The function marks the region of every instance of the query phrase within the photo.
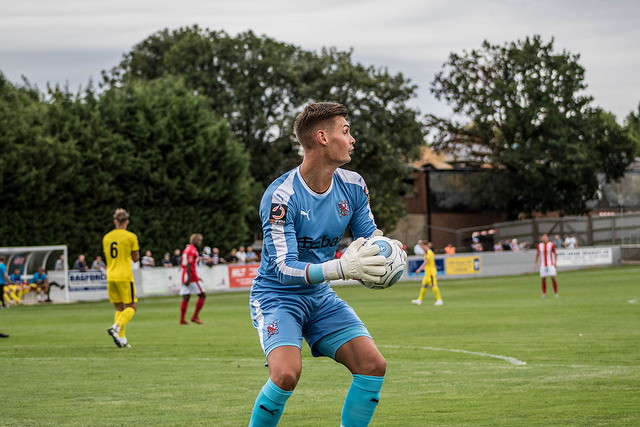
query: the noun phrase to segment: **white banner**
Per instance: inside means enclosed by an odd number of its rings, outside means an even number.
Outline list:
[[[141,278],[140,283],[136,280],[136,286],[140,295],[157,295],[178,294],[180,289],[181,279],[181,269],[177,267],[168,268],[156,267],[154,268],[143,268],[139,270]],[[197,272],[203,283],[205,291],[211,291],[223,289],[227,289],[229,281],[228,274],[228,270],[226,265],[217,265],[212,267],[200,266],[197,267]]]
[[[567,249],[561,249],[557,251],[557,266],[560,267],[588,266],[605,265],[609,265],[613,263],[613,258],[612,249],[609,247],[604,247],[600,248],[596,247],[588,247],[590,248]]]

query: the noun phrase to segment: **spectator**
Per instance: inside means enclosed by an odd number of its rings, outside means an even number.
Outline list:
[[[259,261],[258,256],[253,250],[254,249],[250,246],[248,247],[247,248],[246,257],[246,261],[248,264],[251,263],[256,263]]]
[[[557,250],[564,247],[563,241],[560,236],[561,235],[556,234],[554,237],[554,238],[553,242]]]
[[[214,264],[213,263],[211,259],[211,248],[207,246],[200,255],[198,259],[198,264],[201,265],[205,265],[210,267]]]
[[[512,251],[520,251],[520,247],[518,243],[518,240],[514,238],[514,239],[511,240],[510,247]]]
[[[506,251],[510,251],[511,249],[511,240],[509,239],[505,239],[505,242],[503,244],[503,250]]]
[[[88,266],[85,260],[85,256],[84,254],[80,254],[77,259],[74,263],[73,266],[73,270],[86,271],[88,270]]]
[[[8,290],[9,282],[10,284],[10,279],[6,272],[5,257],[0,255],[0,298],[2,305],[3,309],[7,307],[5,300],[6,299],[10,302],[8,295],[4,295]]]
[[[141,260],[141,267],[144,268],[154,267],[155,265],[155,261],[150,250],[147,250]]]
[[[57,271],[64,271],[66,266],[64,254],[62,254],[58,260],[57,259],[55,265],[54,269]]]
[[[569,233],[564,242],[564,247],[568,249],[574,249],[578,248],[578,244],[577,240],[573,235],[572,233]]]
[[[420,243],[420,241],[418,241],[418,243],[414,246],[413,250],[415,255],[424,255],[425,252]]]
[[[180,266],[181,264],[181,251],[180,249],[176,249],[174,251],[174,255],[171,257],[171,261],[173,266]]]
[[[240,261],[239,260],[237,256],[237,249],[233,248],[232,247],[230,254],[225,258],[225,262],[228,263],[232,264],[236,264]]]
[[[246,262],[247,255],[246,254],[244,246],[240,246],[236,254],[236,256],[238,259],[238,263],[245,264]]]
[[[452,245],[452,243],[448,243],[446,247],[444,249],[445,254],[450,255],[452,255],[456,253],[456,249],[455,246]]]
[[[106,265],[102,259],[102,258],[99,254],[92,263],[91,268],[91,270],[104,270],[106,267]]]
[[[501,241],[499,239],[494,245],[493,250],[494,248],[494,252],[502,252],[503,250],[503,246]]]
[[[30,286],[22,281],[21,272],[20,267],[15,267],[14,272],[10,276],[11,285],[10,286],[10,293],[11,297],[16,303],[20,303],[22,296],[30,290]]]
[[[32,288],[36,290],[37,296],[37,303],[51,302],[49,298],[49,283],[45,272],[43,266],[38,266],[37,272],[32,276],[30,283]],[[47,297],[44,301],[41,297],[41,291],[43,295]]]
[[[162,260],[162,266],[166,268],[170,268],[173,267],[173,263],[172,262],[170,253],[166,252]]]
[[[471,246],[473,252],[482,252],[483,250],[483,246],[482,244],[477,237],[475,238],[473,238],[473,242]]]
[[[219,248],[215,247],[214,247],[212,251],[211,260],[213,265],[216,265],[222,263],[226,263],[226,260],[222,257],[220,255]]]

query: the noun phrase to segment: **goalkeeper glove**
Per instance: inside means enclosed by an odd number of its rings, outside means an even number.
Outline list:
[[[384,266],[386,259],[384,256],[378,254],[380,250],[377,246],[362,248],[365,242],[364,238],[360,237],[349,245],[341,258],[333,260],[320,264],[309,264],[307,271],[308,282],[311,284],[323,282],[327,280],[346,279],[359,279],[377,283],[380,277],[386,273],[386,269]]]

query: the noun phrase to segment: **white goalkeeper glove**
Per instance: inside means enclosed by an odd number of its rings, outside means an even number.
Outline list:
[[[374,245],[369,247],[363,248],[365,240],[362,236],[349,245],[347,249],[340,259],[339,259],[344,279],[360,279],[365,281],[377,283],[380,277],[386,273],[386,269],[384,266],[386,259],[383,255],[378,255],[380,248]]]
[[[362,248],[365,240],[362,236],[349,245],[344,253],[340,258],[325,262],[321,264],[309,264],[307,268],[307,280],[309,284],[321,283],[328,280],[345,279],[359,279],[377,283],[386,272],[384,265],[386,260],[384,256],[378,254],[380,250],[377,246]]]
[[[389,239],[398,246],[402,252],[403,256],[403,261],[406,262],[407,258],[407,253],[404,251],[402,242],[396,239]],[[383,234],[382,230],[378,229],[377,229],[372,233],[371,237],[382,236],[383,236]]]

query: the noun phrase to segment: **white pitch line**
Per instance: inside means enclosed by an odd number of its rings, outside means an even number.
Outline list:
[[[461,353],[479,356],[488,357],[494,358],[506,361],[512,364],[517,366],[526,365],[526,362],[516,359],[512,357],[483,353],[463,350],[455,349],[448,349],[428,347],[401,346],[389,345],[380,345],[377,347],[390,348],[411,348],[424,350],[437,351],[443,351],[450,352]]]

